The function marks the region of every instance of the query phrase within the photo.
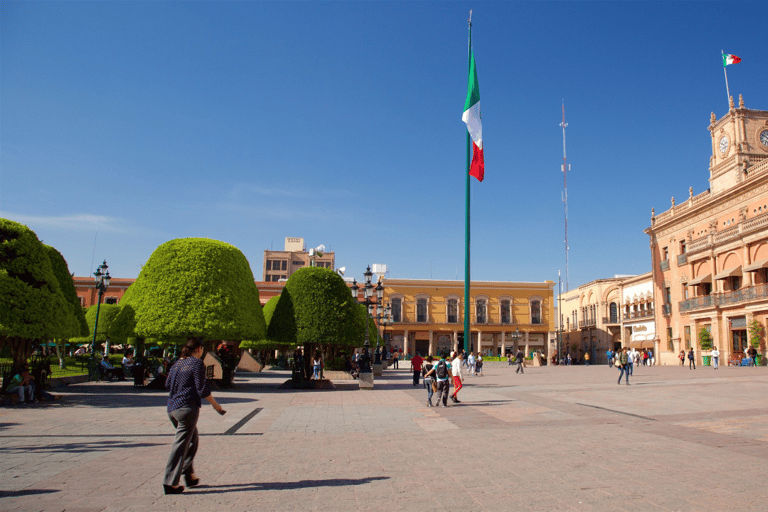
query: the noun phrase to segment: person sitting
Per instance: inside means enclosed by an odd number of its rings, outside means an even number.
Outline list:
[[[25,365],[18,374],[13,377],[7,389],[8,394],[18,393],[20,403],[29,403],[38,402],[34,395],[34,377],[31,376],[29,372],[29,367]]]
[[[164,361],[163,363],[158,365],[155,371],[154,378],[146,387],[149,389],[166,390],[165,386],[167,374],[167,369]]]
[[[132,375],[132,370],[135,364],[131,350],[125,352],[125,354],[122,360],[122,366],[124,373]]]
[[[110,380],[113,378],[117,378],[122,381],[126,379],[122,368],[115,368],[109,361],[108,357],[104,356],[102,361],[100,365],[102,373]]]
[[[80,356],[85,354],[86,352],[86,348],[81,346],[74,352],[74,356]]]

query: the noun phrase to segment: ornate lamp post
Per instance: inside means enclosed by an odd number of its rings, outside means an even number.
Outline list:
[[[97,363],[95,360],[97,331],[101,300],[102,302],[103,295],[110,283],[111,277],[108,271],[108,266],[105,260],[104,261],[93,274],[95,279],[95,287],[98,291],[97,308],[93,337],[91,347],[91,380],[94,380],[94,374],[97,374]]]
[[[511,334],[512,339],[513,338],[515,346],[519,349],[519,342],[522,336],[522,332],[521,334],[518,327],[515,332]]]
[[[363,287],[364,300],[360,303],[366,306],[368,318],[381,321],[388,313],[382,313],[378,308],[382,303],[384,289],[380,282],[374,287],[372,283],[372,278],[373,274],[369,265],[364,275],[365,277],[365,283]],[[368,324],[365,327],[365,340],[363,358],[367,357],[370,344]],[[377,336],[376,344],[374,364],[381,364],[381,349]],[[360,288],[354,280],[351,288],[351,292],[356,302]],[[377,306],[377,315],[373,315],[374,306]],[[363,367],[360,371],[363,372]]]

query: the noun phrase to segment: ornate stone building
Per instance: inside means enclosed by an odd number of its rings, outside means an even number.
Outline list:
[[[596,364],[606,364],[605,354],[608,349],[616,350],[626,346],[638,349],[648,348],[655,350],[655,332],[653,290],[651,272],[637,276],[618,276],[613,278],[599,279],[585,284],[560,296],[563,327],[562,347],[563,355],[570,353],[573,360],[582,361],[585,353],[589,353],[591,361]]]
[[[652,209],[651,226],[644,231],[650,236],[654,290],[657,304],[656,323],[658,330],[658,361],[664,364],[676,364],[679,351],[692,347],[700,360],[708,351],[701,352],[698,342],[698,334],[703,328],[710,332],[724,362],[738,359],[747,345],[748,325],[755,321],[765,330],[768,313],[768,111],[746,109],[740,96],[738,109],[731,98],[729,112],[719,120],[712,113],[709,128],[712,146],[709,169],[709,189],[695,196],[691,187],[687,200],[678,203],[672,198],[670,209],[656,216]],[[765,353],[765,334],[761,339],[761,353]]]

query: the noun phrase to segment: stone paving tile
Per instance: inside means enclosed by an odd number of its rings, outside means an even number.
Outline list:
[[[236,376],[236,389],[215,392],[229,412],[222,418],[205,408],[200,419],[201,444],[196,466],[204,484],[179,496],[162,496],[162,474],[173,433],[165,412],[165,393],[135,389],[126,383],[74,385],[59,391],[64,398],[56,403],[22,408],[0,408],[0,510],[254,510],[508,510],[641,511],[768,510],[762,482],[768,455],[768,421],[763,390],[768,382],[767,369],[726,368],[716,372],[663,367],[639,368],[628,387],[615,385],[616,371],[603,367],[528,368],[524,375],[515,375],[508,366],[487,364],[484,378],[466,378],[460,404],[446,408],[425,408],[426,390],[410,385],[410,372],[388,370],[373,391],[360,392],[346,382],[333,391],[284,391],[276,388],[289,377],[286,373],[268,372]],[[234,435],[222,435],[257,407],[262,409]]]

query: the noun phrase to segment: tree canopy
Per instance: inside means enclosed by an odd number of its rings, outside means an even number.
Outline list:
[[[135,316],[135,336],[162,340],[183,339],[192,336],[215,340],[263,340],[266,336],[266,327],[257,289],[248,261],[239,249],[227,243],[203,238],[174,239],[161,245],[152,254],[136,280],[124,294],[121,305],[131,307]]]
[[[59,284],[62,293],[68,305],[68,310],[63,328],[59,334],[59,338],[67,339],[80,336],[87,336],[89,332],[89,328],[73,281],[72,275],[69,271],[68,266],[64,258],[58,250],[51,246],[44,245],[48,255],[52,268],[54,274]]]
[[[73,321],[71,317],[72,311],[54,271],[48,251],[32,230],[22,224],[6,219],[0,219],[0,345],[9,344],[13,353],[14,363],[18,365],[25,362],[38,340],[45,340],[65,337],[77,329],[77,321]]]
[[[294,272],[286,283],[271,321],[276,322],[276,317],[280,318],[280,325],[274,324],[283,337],[282,330],[291,328],[288,309],[292,306],[295,325],[295,343],[302,345],[321,343],[352,346],[360,344],[365,332],[357,306],[352,297],[349,289],[341,277],[331,269],[316,267],[306,267]]]

